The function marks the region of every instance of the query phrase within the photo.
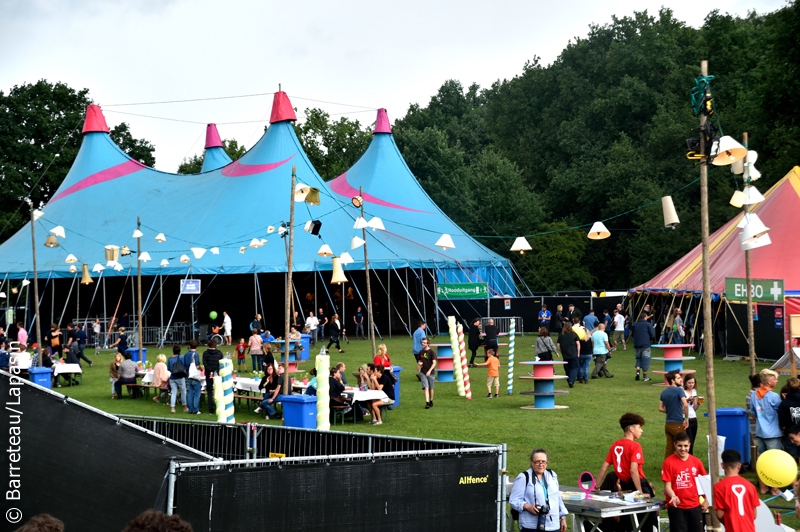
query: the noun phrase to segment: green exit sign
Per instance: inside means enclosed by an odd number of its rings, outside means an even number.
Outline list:
[[[781,279],[751,279],[751,287],[752,301],[761,303],[784,304],[784,281]],[[726,278],[726,285],[725,294],[728,301],[737,302],[747,302],[747,286],[746,279],[740,278]]]

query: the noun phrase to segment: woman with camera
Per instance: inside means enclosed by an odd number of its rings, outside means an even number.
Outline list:
[[[548,460],[547,451],[543,449],[535,449],[531,454],[531,468],[519,474],[514,482],[509,500],[511,507],[519,513],[519,526],[520,532],[537,531],[566,532],[566,518],[568,513],[561,499],[557,475],[553,470],[547,468]]]

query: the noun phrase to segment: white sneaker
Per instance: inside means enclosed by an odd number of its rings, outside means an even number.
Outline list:
[[[382,425],[382,421],[376,421],[378,422],[374,422],[373,425]]]
[[[255,413],[257,414],[260,413],[261,409],[261,407],[257,407],[254,412]]]

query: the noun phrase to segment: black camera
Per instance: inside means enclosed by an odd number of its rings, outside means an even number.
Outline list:
[[[535,505],[538,515],[537,530],[545,530],[546,525],[547,515],[550,510],[549,504],[543,505]]]

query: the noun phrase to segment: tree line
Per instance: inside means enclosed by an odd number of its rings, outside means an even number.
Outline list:
[[[759,152],[758,168],[764,176],[756,184],[763,193],[800,161],[800,96],[794,87],[799,71],[800,8],[796,0],[775,12],[738,17],[712,10],[700,28],[689,27],[665,7],[656,14],[638,12],[590,27],[587,35],[569,42],[556,60],[544,66],[534,54],[517,75],[485,87],[447,79],[426,105],[413,104],[392,129],[404,159],[425,190],[451,219],[496,253],[511,258],[530,289],[536,292],[594,288],[627,288],[645,282],[694,247],[700,240],[699,188],[697,163],[686,158],[686,141],[698,125],[689,100],[701,59],[708,59],[716,108],[724,134],[740,139],[748,131],[751,148]],[[83,109],[89,101],[87,90],[78,91],[42,80],[0,94],[0,167],[0,228],[3,241],[26,222],[16,209],[23,197],[44,203],[65,176],[79,148]],[[326,181],[341,174],[361,157],[371,138],[371,127],[343,117],[335,121],[321,109],[310,109],[294,128],[310,160]],[[725,166],[709,173],[710,229],[715,230],[739,211],[727,203],[738,183]],[[124,122],[112,130],[112,137],[130,155],[152,167],[154,147],[146,140],[134,139]],[[682,223],[674,230],[664,229],[659,198],[672,195]],[[587,240],[588,224],[620,214],[606,223],[613,236],[600,242]],[[515,236],[528,235],[533,250],[522,256],[508,251]],[[179,173],[199,172],[202,154],[184,160]],[[235,140],[225,139],[225,148],[234,161],[244,152]],[[48,163],[52,166],[31,193],[31,188]],[[51,157],[64,142],[60,158]]]

